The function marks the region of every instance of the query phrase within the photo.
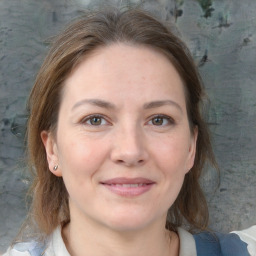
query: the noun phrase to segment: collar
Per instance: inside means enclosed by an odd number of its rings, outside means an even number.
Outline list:
[[[51,255],[60,256],[70,256],[70,255],[67,250],[61,235],[61,226],[59,226],[53,233],[49,243],[49,245],[44,254],[46,256],[53,256]],[[179,256],[195,256],[197,255],[196,250],[196,246],[195,241],[192,234],[182,228],[178,228],[178,234],[180,242],[180,245]]]
[[[42,255],[49,256],[53,256],[51,255],[58,256],[70,256],[69,252],[67,251],[66,247],[62,238],[61,231],[61,226],[58,226],[54,231],[51,236],[49,240],[49,244],[44,254]]]
[[[192,234],[182,228],[178,228],[178,233],[180,241],[180,245],[179,256],[196,256],[197,254],[196,250],[196,246],[195,241]]]

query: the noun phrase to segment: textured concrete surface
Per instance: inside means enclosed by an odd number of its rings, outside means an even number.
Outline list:
[[[24,110],[27,96],[35,78],[36,73],[47,50],[47,38],[57,32],[68,22],[79,15],[80,11],[93,3],[140,4],[165,20],[175,23],[183,40],[188,44],[200,69],[210,101],[207,105],[206,111],[209,115],[209,123],[211,128],[215,153],[221,169],[220,180],[220,186],[216,189],[218,181],[216,172],[210,168],[206,170],[202,183],[207,195],[211,217],[211,226],[216,230],[226,232],[235,229],[241,229],[256,223],[256,202],[255,198],[256,190],[256,45],[256,1],[252,0],[181,0],[135,1],[45,0],[40,1],[32,0],[1,0],[0,5],[0,252],[5,250],[16,233],[26,214],[25,195],[27,187],[27,176],[24,165],[24,137],[26,117]]]

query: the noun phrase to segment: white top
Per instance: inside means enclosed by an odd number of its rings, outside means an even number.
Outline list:
[[[53,233],[49,239],[49,243],[46,249],[42,255],[47,256],[70,256],[69,252],[67,250],[61,235],[61,229],[59,226]],[[195,256],[197,255],[195,242],[193,237],[192,234],[181,228],[178,228],[178,233],[180,241],[180,251],[179,256]],[[13,249],[9,248],[8,251],[2,256],[34,256],[28,251],[28,247],[33,247],[33,244],[29,246],[29,243],[22,243],[21,242],[20,247],[18,243]]]
[[[255,225],[251,227],[242,231],[234,231],[230,233],[234,233],[238,235],[242,241],[248,244],[247,249],[251,256],[256,256],[256,225]]]
[[[61,227],[58,227],[52,234],[49,238],[47,246],[45,250],[41,255],[46,256],[71,256],[67,250],[61,235]],[[180,241],[180,249],[179,256],[197,256],[196,246],[195,241],[192,234],[181,228],[178,228],[178,233]],[[7,252],[2,256],[41,256],[35,249],[37,244],[36,242],[29,242],[27,243],[20,243],[16,244],[14,248],[9,248]],[[242,231],[236,231],[230,232],[237,234],[243,242],[247,243],[247,248],[250,256],[256,256],[256,225]],[[34,253],[30,253],[31,250]]]

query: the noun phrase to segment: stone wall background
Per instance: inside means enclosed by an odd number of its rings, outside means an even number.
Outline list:
[[[174,23],[177,27],[181,37],[188,45],[200,69],[210,101],[207,105],[206,111],[209,115],[208,122],[212,132],[215,153],[220,166],[220,183],[219,187],[216,171],[208,168],[202,181],[209,202],[211,227],[216,230],[226,232],[236,229],[242,229],[256,223],[256,122],[256,0],[138,0],[124,1],[56,0],[0,0],[0,7],[0,252],[5,250],[16,233],[26,214],[25,194],[28,186],[26,169],[24,163],[24,138],[26,117],[25,112],[25,103],[30,89],[47,50],[47,39],[63,28],[65,24],[79,15],[81,10],[96,3],[113,3],[117,5],[125,5],[140,4],[166,21]]]

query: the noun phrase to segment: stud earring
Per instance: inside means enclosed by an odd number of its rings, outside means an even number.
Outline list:
[[[58,169],[58,165],[55,165],[53,168],[54,172],[55,171]]]

